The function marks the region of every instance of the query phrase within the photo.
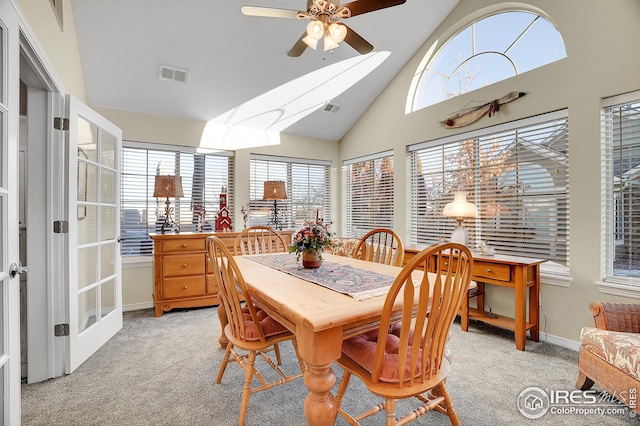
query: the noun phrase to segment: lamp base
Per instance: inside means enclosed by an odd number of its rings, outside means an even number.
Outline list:
[[[467,231],[462,224],[458,224],[452,233],[450,239],[451,242],[458,243],[463,245],[468,246],[469,240]]]
[[[173,209],[170,205],[169,199],[167,196],[165,211],[165,216],[163,224],[161,225],[160,232],[164,234],[164,233],[173,232],[178,233],[180,232],[180,228],[179,224],[174,221],[173,216]]]
[[[267,225],[267,226],[271,226],[276,230],[282,230],[282,223],[278,215],[279,210],[277,206],[277,200],[274,200],[274,204],[272,208],[272,216],[269,221]]]

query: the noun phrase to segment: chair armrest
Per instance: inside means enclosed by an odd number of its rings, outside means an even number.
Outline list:
[[[640,333],[640,304],[611,303],[592,301],[589,305],[589,309],[594,318],[596,328],[620,332]]]

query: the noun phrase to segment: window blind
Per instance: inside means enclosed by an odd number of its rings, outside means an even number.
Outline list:
[[[603,143],[602,147],[603,195],[603,257],[605,277],[640,277],[640,91],[628,95],[606,99],[603,105]]]
[[[201,206],[205,211],[205,230],[214,230],[216,216],[219,209],[219,195],[223,186],[227,187],[229,211],[233,211],[233,154],[228,152],[199,153],[194,148],[164,145],[148,144],[124,141],[122,155],[121,184],[121,235],[123,239],[121,249],[123,256],[152,254],[152,242],[148,234],[158,232],[164,220],[166,198],[153,198],[155,175],[178,175],[182,177],[183,198],[169,198],[170,205],[174,210],[174,219],[180,226],[180,232],[191,232],[195,230],[196,218],[195,212]]]
[[[343,194],[343,215],[345,222],[345,237],[360,238],[369,231],[378,228],[386,228],[393,229],[394,221],[394,179],[393,156],[392,150],[358,159],[345,161],[342,168],[345,187]]]
[[[455,219],[441,216],[446,203],[453,201],[453,192],[461,190],[467,192],[467,199],[478,207],[478,217],[464,222],[470,238],[470,246],[478,247],[481,241],[492,247],[498,252],[547,259],[568,266],[569,246],[568,174],[569,170],[568,127],[566,111],[561,111],[442,140],[419,144],[409,148],[410,163],[411,219],[410,233],[412,243],[430,244],[442,239],[447,240],[455,226]]]
[[[264,181],[284,181],[287,194],[287,200],[277,201],[278,217],[282,224],[282,229],[300,229],[306,221],[315,220],[316,214],[327,223],[331,221],[330,212],[330,169],[331,165],[329,161],[258,155],[252,155],[250,159],[250,197],[247,226],[274,226],[270,222],[273,218],[274,201],[263,200]]]

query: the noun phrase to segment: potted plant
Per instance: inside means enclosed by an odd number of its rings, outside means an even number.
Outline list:
[[[302,256],[302,263],[304,268],[318,268],[322,262],[322,255],[323,249],[332,246],[332,242],[331,238],[333,235],[329,230],[329,224],[324,224],[322,219],[316,218],[316,222],[305,222],[303,227],[293,236],[292,243],[289,249],[289,253],[296,253],[298,262]]]

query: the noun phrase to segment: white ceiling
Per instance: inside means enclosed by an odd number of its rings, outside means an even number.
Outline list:
[[[328,86],[318,86],[325,72],[317,72],[304,80],[303,87],[286,84],[313,72],[351,58],[351,66],[365,58],[345,43],[331,53],[308,48],[299,58],[288,57],[286,53],[304,32],[308,21],[244,16],[239,9],[245,5],[301,10],[306,8],[306,0],[250,0],[238,1],[203,0],[72,0],[89,105],[163,116],[208,121],[222,116],[230,124],[242,111],[240,121],[266,126],[264,116],[272,123],[286,115],[279,127],[286,126],[285,133],[338,141],[361,115],[460,0],[408,0],[405,4],[368,13],[344,20],[346,24],[374,46],[373,57],[364,62],[374,62],[385,56],[376,52],[391,52],[390,56],[360,81],[338,95]],[[188,84],[158,79],[161,65],[189,70]],[[322,111],[327,101],[341,107],[337,113]],[[332,82],[345,82],[340,73]],[[299,101],[309,98],[312,91],[315,96],[305,103]]]

